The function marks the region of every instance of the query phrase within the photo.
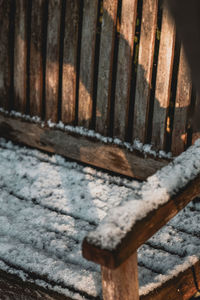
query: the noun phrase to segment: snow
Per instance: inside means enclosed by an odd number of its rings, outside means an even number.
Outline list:
[[[0,112],[7,116],[19,118],[24,119],[24,120],[38,124],[42,127],[48,126],[50,128],[55,129],[59,129],[67,132],[74,133],[78,134],[82,136],[93,138],[106,144],[114,144],[124,148],[132,152],[136,150],[142,153],[146,156],[147,155],[151,155],[155,157],[170,159],[172,158],[172,154],[171,153],[167,153],[161,150],[159,151],[154,150],[152,145],[148,144],[143,144],[137,139],[134,140],[132,144],[127,142],[124,142],[119,139],[115,137],[113,138],[104,136],[98,133],[93,130],[89,130],[86,128],[80,126],[76,126],[66,125],[61,121],[57,122],[59,123],[54,123],[50,120],[49,120],[45,122],[40,119],[40,117],[36,116],[30,116],[13,110],[11,111],[10,112],[0,107]]]
[[[81,248],[82,240],[89,231],[94,230],[95,226],[106,216],[108,210],[117,205],[135,191],[137,193],[140,188],[140,183],[114,176],[110,176],[106,173],[68,161],[57,155],[50,156],[39,151],[17,146],[0,138],[0,263],[0,267],[4,270],[17,273],[22,279],[33,280],[33,275],[40,280],[36,283],[44,285],[45,283],[53,289],[71,297],[74,291],[79,297],[73,295],[74,299],[87,299],[91,297],[98,297],[101,293],[99,266],[84,259],[81,254]]]
[[[95,231],[89,233],[87,239],[89,243],[101,248],[113,251],[125,236],[133,227],[136,222],[144,218],[147,214],[165,203],[182,188],[198,175],[200,174],[200,140],[197,140],[195,144],[179,156],[172,162],[165,167],[158,171],[152,176],[148,178],[146,182],[144,182],[141,188],[139,198],[135,197],[134,193],[126,198],[126,201],[122,202],[118,207],[113,208],[110,212],[97,228]]]
[[[67,160],[57,155],[49,155],[42,152],[14,145],[0,138],[0,269],[20,277],[25,281],[33,282],[46,288],[56,291],[73,299],[81,300],[92,299],[101,299],[101,278],[99,266],[84,259],[81,253],[81,246],[83,238],[97,227],[97,234],[101,223],[111,218],[112,211],[117,219],[113,225],[112,237],[116,232],[117,224],[123,224],[124,230],[128,229],[123,218],[127,215],[127,223],[132,221],[131,217],[142,207],[138,205],[148,197],[149,202],[153,201],[153,207],[162,203],[182,186],[199,173],[199,146],[199,142],[180,158],[176,159],[171,165],[150,178],[146,183],[141,183],[108,174]],[[200,223],[197,209],[200,207],[198,199],[175,217],[168,225],[163,228],[138,250],[139,279],[141,295],[145,294],[170,279],[196,262],[199,258],[199,247]],[[136,216],[143,216],[152,206],[147,202],[147,208]],[[110,235],[109,228],[103,235]],[[122,234],[119,227],[118,238]],[[126,208],[131,201],[128,213]],[[183,179],[178,178],[181,174]],[[184,168],[188,168],[186,173]],[[170,174],[173,170],[175,174]],[[124,207],[124,211],[120,209]]]

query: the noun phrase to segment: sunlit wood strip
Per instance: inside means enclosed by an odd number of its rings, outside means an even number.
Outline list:
[[[122,2],[122,6],[121,23],[120,29],[119,48],[117,66],[117,78],[116,83],[115,104],[114,127],[114,136],[116,136],[123,140],[124,140],[126,131],[128,126],[128,120],[129,100],[130,94],[131,76],[132,66],[133,48],[134,40],[135,28],[137,13],[137,0],[126,0]]]
[[[139,47],[139,52],[137,73],[137,77],[135,99],[134,118],[133,133],[133,137],[139,139],[143,144],[146,140],[146,137],[148,121],[149,104],[150,96],[151,84],[153,63],[155,40],[155,36],[157,20],[158,0],[145,0],[143,3],[141,31]]]
[[[161,31],[161,35],[159,52],[156,83],[154,105],[153,117],[152,136],[152,142],[157,148],[161,149],[165,149],[166,138],[167,116],[169,105],[171,89],[171,83],[173,67],[173,63],[175,46],[175,26],[173,21],[166,7],[164,7],[163,12],[162,24]]]
[[[76,72],[77,68],[77,58],[78,36],[79,19],[80,7],[80,0],[76,0],[72,1],[66,1],[65,27],[64,46],[63,59],[62,90],[62,115],[61,117],[63,122],[69,124],[74,124],[75,120],[76,91],[76,82],[77,74]]]
[[[96,130],[102,134],[107,136],[109,127],[110,117],[110,112],[111,90],[112,79],[113,63],[114,48],[115,40],[116,24],[117,16],[117,6],[118,0],[105,0],[103,3],[103,7],[102,28],[101,32],[100,53],[99,65],[98,82],[97,98],[96,113]]]
[[[27,23],[26,25],[27,17],[27,0],[17,0],[16,3],[15,26],[15,35],[14,58],[14,109],[23,113],[25,113],[26,109],[26,100],[27,78]]]
[[[52,0],[49,1],[48,12],[48,17],[47,40],[46,64],[45,96],[46,95],[45,104],[46,120],[50,119],[54,122],[57,122],[58,118],[58,101],[59,79],[59,53],[60,49],[59,45],[60,39],[60,28],[62,0]]]
[[[86,127],[90,127],[92,118],[93,96],[94,64],[95,50],[96,30],[97,20],[98,4],[98,0],[83,0],[83,19],[82,28],[81,51],[80,70],[79,91],[79,95],[78,118],[78,124]]]
[[[33,1],[32,5],[31,24],[31,34],[30,57],[30,114],[40,116],[42,115],[42,107],[43,85],[43,49],[44,45],[43,28],[43,23],[45,4],[46,0],[39,0],[37,1]]]

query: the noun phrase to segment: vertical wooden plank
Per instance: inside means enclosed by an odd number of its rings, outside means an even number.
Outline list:
[[[17,0],[16,3],[15,27],[15,35],[14,58],[14,109],[23,113],[25,113],[26,109],[26,97],[27,81],[26,83],[27,77],[27,21],[27,0]]]
[[[103,299],[106,300],[139,300],[139,291],[138,276],[137,257],[137,253],[134,253],[132,256],[119,267],[116,269],[112,270],[105,267],[102,267],[102,279]]]
[[[155,40],[155,36],[157,19],[158,1],[156,0],[147,0],[143,2],[143,3],[141,30],[139,49],[138,63],[137,76],[136,86],[135,101],[134,116],[133,133],[133,137],[138,139],[145,144],[147,129],[148,119],[149,105],[151,84],[153,63],[154,52]]]
[[[30,57],[30,115],[36,115],[41,117],[42,113],[42,107],[43,85],[43,49],[44,45],[43,28],[43,22],[45,4],[45,0],[40,0],[36,1],[33,1],[32,5],[31,24],[31,34]]]
[[[130,92],[131,76],[132,66],[133,48],[134,42],[135,26],[137,14],[137,0],[126,0],[122,2],[122,7],[121,22],[119,44],[118,60],[117,67],[116,92],[115,95],[115,104],[114,127],[114,136],[116,136],[123,140],[124,140],[126,130],[128,126],[128,118],[129,102]]]
[[[182,46],[181,48],[180,59],[179,65],[178,76],[176,96],[173,127],[172,138],[172,143],[171,150],[173,155],[178,155],[185,150],[186,145],[187,141],[187,133],[186,129],[187,123],[188,111],[191,99],[192,83],[191,85],[190,73],[183,48]]]
[[[152,137],[152,143],[159,149],[165,149],[166,133],[166,129],[167,115],[169,106],[171,86],[172,73],[173,67],[173,63],[175,44],[175,26],[173,21],[166,6],[163,9],[163,15],[161,31],[161,35],[159,52],[157,72],[156,85],[155,92],[154,109],[153,114]]]
[[[95,49],[96,26],[97,24],[98,0],[84,0],[83,7],[83,20],[82,27],[81,50],[80,72],[79,89],[79,95],[78,118],[78,124],[86,127],[90,127],[92,116],[92,109],[93,101],[92,97],[93,93],[93,81]]]
[[[8,50],[9,48],[9,38],[10,16],[10,9],[11,1],[7,0],[1,0],[0,3],[0,56],[0,107],[2,107],[7,110],[9,107],[10,87],[11,83],[11,77],[10,54]]]
[[[62,0],[50,0],[48,8],[48,16],[47,39],[46,63],[45,93],[45,116],[46,120],[50,119],[54,122],[57,122],[58,118],[58,102],[59,80],[59,68],[60,36],[60,30],[61,14]]]
[[[195,141],[200,138],[200,124],[199,120],[200,112],[200,95],[197,91],[196,93],[196,97],[195,101],[194,110],[192,116],[193,119],[191,120],[192,130],[192,143],[193,145]]]
[[[96,114],[96,131],[97,131],[104,135],[108,135],[108,130],[110,119],[110,109],[111,87],[112,79],[113,59],[115,39],[115,35],[117,15],[117,6],[118,0],[105,0],[103,3],[103,8],[102,27],[101,31],[100,52],[99,66],[98,81],[97,95]]]
[[[72,1],[67,1],[66,5],[65,24],[64,48],[63,57],[63,70],[62,79],[63,83],[62,88],[62,115],[61,117],[63,122],[69,124],[73,124],[75,120],[75,115],[76,93],[76,76],[77,58],[78,36],[79,13],[80,5],[80,0],[76,0]]]

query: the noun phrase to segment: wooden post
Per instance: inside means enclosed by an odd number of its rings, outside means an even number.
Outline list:
[[[113,270],[105,267],[102,267],[102,279],[103,299],[106,300],[139,300],[139,287],[138,280],[137,257],[137,252],[134,252],[131,257],[127,259],[124,263],[117,268]]]

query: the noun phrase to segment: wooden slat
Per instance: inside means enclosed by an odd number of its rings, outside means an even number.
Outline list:
[[[183,271],[180,271],[177,276],[175,276],[157,288],[150,292],[146,295],[142,295],[140,296],[140,300],[189,300],[187,299],[194,300],[198,300],[199,298],[200,297],[193,299],[190,298],[199,290],[200,282],[200,262],[198,261]]]
[[[142,180],[155,173],[159,169],[166,165],[169,161],[162,159],[157,159],[149,157],[145,157],[137,152],[130,152],[124,149],[114,145],[104,144],[95,140],[80,136],[76,134],[69,133],[58,130],[52,130],[48,128],[42,128],[38,125],[9,117],[0,115],[0,136],[15,141],[13,142],[23,143],[31,147],[36,148],[52,153],[56,153],[75,160],[101,168]]]
[[[186,129],[187,123],[188,111],[191,100],[191,94],[192,86],[190,78],[190,74],[186,60],[184,52],[183,47],[181,47],[180,60],[179,65],[178,76],[177,87],[175,107],[174,116],[173,128],[172,137],[172,143],[171,150],[173,154],[173,155],[177,155],[184,151],[186,147],[187,139],[187,127]]]
[[[14,109],[23,113],[25,113],[26,109],[26,95],[27,81],[26,83],[27,77],[27,27],[26,23],[27,19],[27,0],[20,0],[16,1],[16,5],[15,26],[15,35],[14,58]]]
[[[116,268],[125,261],[143,244],[161,228],[182,209],[193,199],[199,195],[200,191],[200,174],[195,179],[190,182],[183,188],[174,196],[170,198],[168,202],[150,210],[144,218],[135,222],[134,226],[130,230],[126,235],[121,242],[113,251],[105,250],[93,245],[88,242],[87,238],[84,239],[82,247],[83,256],[89,260],[93,261],[99,264],[107,267],[112,269]]]
[[[114,136],[118,137],[124,141],[126,131],[128,126],[128,121],[129,99],[130,95],[131,75],[132,68],[133,46],[134,42],[135,26],[137,14],[137,0],[126,0],[122,2],[122,9],[121,22],[119,44],[118,60],[117,69],[116,89],[115,98],[115,104],[114,127]]]
[[[68,297],[57,292],[51,290],[47,288],[36,285],[34,280],[32,282],[28,282],[24,280],[23,280],[17,276],[6,272],[2,270],[0,270],[0,299],[27,299],[32,300],[30,299],[39,300],[72,300],[72,299]]]
[[[0,3],[0,56],[0,106],[8,110],[9,106],[10,87],[11,81],[11,71],[9,49],[9,39],[10,13],[10,9],[11,1],[5,0],[1,0]]]
[[[110,111],[111,89],[112,77],[113,59],[114,49],[115,35],[117,15],[117,6],[118,0],[107,0],[103,2],[103,10],[102,25],[100,47],[100,56],[99,63],[98,82],[97,97],[96,112],[96,131],[97,131],[104,135],[107,135],[109,126],[110,118]]]
[[[111,270],[105,267],[102,267],[102,281],[103,299],[106,300],[139,300],[139,293],[138,274],[137,257],[137,253],[134,253],[131,257],[118,268],[114,270]]]
[[[43,85],[43,49],[44,45],[43,26],[44,11],[45,5],[45,0],[32,1],[31,25],[31,34],[30,57],[30,115],[36,115],[41,117],[42,113],[42,107]]]
[[[93,98],[92,100],[93,92],[93,78],[95,50],[95,43],[97,19],[98,5],[98,0],[84,0],[82,31],[81,48],[80,74],[79,87],[79,96],[78,119],[78,124],[86,127],[90,127],[92,116],[92,112]]]
[[[137,75],[136,88],[135,99],[134,118],[133,133],[133,137],[138,139],[145,144],[147,130],[149,106],[151,83],[154,53],[155,37],[157,19],[158,1],[156,0],[147,0],[143,2],[142,21],[139,48],[138,64]]]
[[[77,58],[78,36],[79,18],[80,0],[76,0],[72,1],[66,1],[65,27],[64,46],[63,59],[62,90],[62,115],[61,117],[63,122],[69,124],[74,124],[75,118],[76,93],[76,78]]]
[[[51,0],[50,2],[49,0],[48,15],[47,41],[46,64],[45,94],[46,98],[45,101],[46,105],[45,106],[46,120],[50,119],[54,122],[57,122],[58,116],[58,101],[59,79],[59,53],[60,47],[59,43],[60,39],[60,29],[62,0]]]
[[[164,7],[163,12],[162,24],[161,31],[161,35],[159,51],[158,63],[157,72],[155,93],[154,106],[153,116],[152,133],[152,142],[157,148],[161,149],[165,149],[166,135],[166,128],[167,116],[169,105],[170,98],[171,84],[173,65],[174,52],[175,44],[175,28],[174,23],[166,7]]]

